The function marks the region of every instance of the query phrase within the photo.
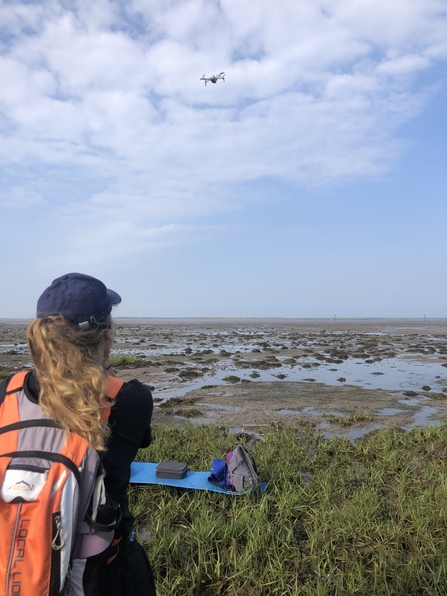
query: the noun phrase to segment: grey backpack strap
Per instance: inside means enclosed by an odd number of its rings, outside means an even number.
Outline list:
[[[105,473],[101,465],[97,476],[91,499],[91,506],[89,507],[83,520],[77,523],[77,532],[81,534],[94,534],[111,542],[113,539],[114,532],[121,522],[122,518],[122,513],[120,508],[107,496],[104,483]],[[108,519],[102,524],[101,513],[104,515],[104,511],[107,507],[108,516],[112,516],[113,519]]]

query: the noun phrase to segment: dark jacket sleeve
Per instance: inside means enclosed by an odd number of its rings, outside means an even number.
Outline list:
[[[138,449],[146,447],[151,443],[151,420],[153,408],[153,400],[149,388],[137,380],[133,380],[125,383],[117,396],[109,418],[109,422],[111,429],[111,435],[108,440],[107,451],[103,457],[103,462],[106,472],[105,482],[107,491],[118,503],[126,503],[126,494],[130,477],[130,466],[136,456]]]

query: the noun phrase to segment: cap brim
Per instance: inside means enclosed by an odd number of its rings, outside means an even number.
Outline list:
[[[111,305],[114,306],[118,305],[122,300],[118,293],[114,292],[113,290],[107,289],[107,294],[109,298],[110,302]]]

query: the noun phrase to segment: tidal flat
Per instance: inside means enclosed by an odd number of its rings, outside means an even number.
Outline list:
[[[231,432],[243,431],[261,434],[269,427],[287,426],[299,431],[310,426],[327,436],[344,435],[354,439],[380,427],[410,428],[414,426],[436,425],[445,419],[447,412],[447,319],[132,319],[117,319],[116,343],[111,355],[117,375],[124,379],[137,378],[150,387],[154,398],[154,423],[174,425],[205,423],[225,425]],[[27,321],[2,319],[0,323],[0,372],[3,376],[11,371],[30,366],[25,337]]]
[[[191,470],[208,470],[214,457],[222,457],[239,441],[252,451],[267,490],[261,497],[251,493],[242,497],[156,486],[130,486],[130,506],[135,515],[138,536],[151,560],[159,595],[230,596],[374,596],[443,595],[447,593],[446,533],[447,529],[447,427],[444,423],[447,406],[447,321],[383,320],[181,320],[117,319],[117,341],[112,355],[117,374],[125,379],[136,377],[151,387],[155,402],[153,444],[138,454],[140,461],[184,461]],[[26,321],[0,321],[0,376],[31,366],[25,343]]]

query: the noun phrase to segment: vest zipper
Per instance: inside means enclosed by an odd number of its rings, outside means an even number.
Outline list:
[[[60,512],[55,512],[52,517],[52,541],[51,564],[51,570],[50,574],[51,580],[49,592],[49,596],[57,596],[60,592],[61,566],[61,550],[64,544],[61,534],[62,529]]]
[[[15,525],[14,527],[12,539],[11,550],[6,573],[6,578],[5,595],[9,595],[9,588],[11,568],[13,558],[18,526],[20,514],[22,504],[21,501],[18,505]]]

